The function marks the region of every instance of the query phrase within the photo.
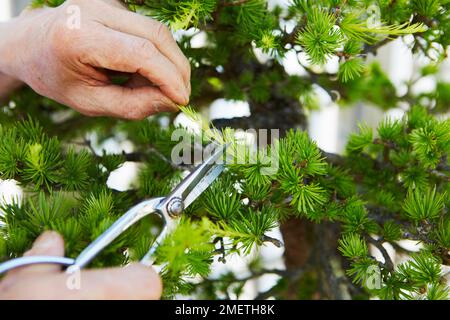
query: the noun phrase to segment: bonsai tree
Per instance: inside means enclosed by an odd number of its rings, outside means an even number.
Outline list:
[[[432,93],[415,94],[410,81],[406,93],[400,96],[377,63],[367,63],[366,58],[394,39],[407,36],[412,53],[429,58],[420,76],[435,76],[447,55],[450,1],[444,0],[379,0],[375,1],[329,0],[291,0],[283,7],[264,0],[144,0],[124,1],[130,9],[164,22],[175,32],[180,46],[190,61],[193,69],[191,107],[181,109],[190,117],[198,121],[202,110],[221,98],[248,102],[251,116],[216,120],[203,127],[202,144],[218,137],[208,127],[222,130],[225,138],[231,136],[229,128],[252,129],[280,129],[280,136],[258,151],[252,161],[231,163],[222,177],[188,209],[179,227],[162,243],[157,252],[157,261],[165,265],[162,271],[166,298],[181,294],[211,299],[238,298],[247,282],[265,274],[279,274],[280,280],[268,291],[259,293],[257,298],[308,299],[380,298],[385,299],[445,299],[450,297],[443,266],[450,263],[449,169],[450,121],[441,115],[449,112],[450,84],[440,80]],[[171,140],[173,131],[181,129],[173,124],[176,115],[163,114],[135,122],[103,118],[88,118],[23,88],[11,96],[0,113],[0,173],[2,179],[16,179],[25,191],[23,202],[4,206],[0,233],[0,258],[4,260],[20,256],[41,232],[48,229],[59,231],[65,237],[67,256],[74,257],[134,204],[144,199],[166,195],[192,165],[172,161],[172,150],[180,142]],[[386,110],[402,105],[406,113],[401,120],[385,119],[374,129],[361,124],[359,132],[351,133],[344,155],[323,152],[305,131],[308,111],[318,106],[313,86],[320,86],[342,105],[365,102]],[[144,256],[155,239],[154,229],[159,227],[158,219],[148,219],[130,229],[92,262],[94,266],[121,265]],[[229,273],[213,278],[209,275],[212,261],[226,262],[230,255],[246,256],[263,245],[284,247],[285,270],[270,270],[256,257],[248,266],[250,275],[245,277]],[[139,162],[138,178],[128,191],[111,190],[107,183],[110,174],[126,161]],[[134,151],[114,154],[95,152],[92,132],[97,138],[96,146],[110,138],[131,141]],[[308,61],[298,60],[306,74],[300,76],[287,74],[282,62],[287,53],[306,56]],[[278,169],[271,174],[264,173],[266,156],[277,148]],[[330,75],[321,66],[334,56],[339,58],[339,72]],[[385,247],[387,243],[408,259],[397,266]],[[412,253],[398,242],[403,239],[415,240],[421,249]],[[64,0],[34,0],[34,5],[59,6]],[[274,239],[266,234],[277,226],[281,227],[282,239]],[[205,43],[193,45],[193,39],[202,36]],[[373,258],[373,250],[381,252],[382,259]]]

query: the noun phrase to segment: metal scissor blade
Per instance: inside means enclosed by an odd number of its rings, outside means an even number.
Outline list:
[[[184,200],[184,207],[187,207],[201,195],[224,170],[225,166],[222,164],[216,165],[205,175],[191,192],[187,196]],[[178,220],[173,219],[166,215],[166,214],[163,208],[157,210],[162,210],[162,216],[165,221],[165,225],[161,233],[152,246],[146,255],[142,258],[141,263],[148,266],[153,264],[155,260],[154,254],[159,246],[164,240],[168,234],[174,230],[178,224]]]
[[[187,207],[201,195],[217,178],[224,170],[225,169],[224,165],[217,165],[217,166],[210,170],[208,173],[187,196],[184,201],[184,204],[185,208]]]
[[[171,194],[167,196],[165,200],[161,202],[157,209],[165,213],[168,204],[175,199],[182,200],[184,208],[185,208],[193,202],[205,189],[209,187],[212,183],[223,170],[223,165],[220,161],[224,155],[224,151],[227,147],[227,145],[222,145],[216,149],[212,156],[200,165],[192,172],[173,190]],[[216,167],[221,167],[221,169],[216,169]],[[187,198],[189,202],[186,202]]]

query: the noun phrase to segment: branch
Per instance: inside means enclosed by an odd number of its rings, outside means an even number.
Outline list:
[[[242,5],[249,1],[250,0],[239,0],[231,2],[226,2],[222,3],[222,5],[223,7],[238,6]]]
[[[249,276],[241,278],[231,279],[233,280],[227,279],[205,279],[206,281],[213,282],[228,282],[232,283],[237,282],[244,282],[257,278],[266,274],[274,274],[283,277],[291,278],[300,276],[300,273],[304,273],[304,269],[292,270],[294,271],[275,269],[263,269],[261,270],[256,272],[252,272]]]
[[[265,235],[261,237],[261,241],[266,242],[270,242],[277,247],[280,248],[283,246],[283,243],[279,240],[275,238],[273,238]]]
[[[393,37],[388,37],[381,41],[375,44],[371,45],[365,45],[362,51],[362,54],[367,54],[371,53],[375,55],[377,53],[378,49],[392,41],[397,38],[399,37],[397,36],[391,36]]]
[[[147,150],[152,153],[162,160],[163,161],[170,165],[173,169],[178,170],[186,170],[187,167],[181,165],[177,165],[173,163],[170,159],[166,158],[162,153],[152,146]]]
[[[286,33],[283,38],[282,41],[283,46],[290,44],[293,46],[295,44],[298,32],[303,28],[303,25],[300,25],[300,24],[296,26],[291,33]]]
[[[366,235],[365,237],[369,243],[370,243],[376,247],[381,253],[385,261],[385,266],[390,272],[394,271],[394,265],[392,260],[388,253],[382,244],[383,244],[383,241],[381,240],[377,240],[373,238],[369,235]]]
[[[289,278],[290,282],[294,282],[298,280],[308,269],[310,267],[304,267],[306,268],[301,268],[294,270],[290,272],[286,271],[284,271],[289,273],[283,277],[285,277]],[[280,290],[282,290],[285,288],[281,289],[276,285],[266,291],[258,293],[254,300],[264,300],[270,297]]]
[[[321,149],[320,150],[320,151],[324,157],[325,157],[328,162],[337,166],[343,166],[345,163],[345,158],[342,156],[338,154],[332,153],[327,152]]]

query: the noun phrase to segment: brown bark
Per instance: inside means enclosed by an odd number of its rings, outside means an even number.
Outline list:
[[[305,220],[301,220],[297,218],[290,218],[281,225],[281,230],[284,239],[285,253],[285,260],[286,268],[292,270],[304,267],[310,257],[313,240],[313,235],[312,231],[314,227],[313,223]]]
[[[292,217],[288,219],[281,224],[281,230],[283,237],[285,250],[284,255],[286,270],[297,270],[305,267],[311,257],[311,253],[313,246],[314,238],[313,236],[314,224],[308,221]],[[288,284],[288,288],[282,298],[291,300],[298,299],[300,287],[298,286],[301,279],[297,279]]]

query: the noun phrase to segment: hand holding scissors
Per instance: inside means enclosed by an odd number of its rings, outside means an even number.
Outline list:
[[[160,234],[141,262],[146,265],[153,265],[155,257],[154,254],[157,248],[169,233],[175,229],[178,224],[185,209],[196,199],[214,182],[224,169],[223,160],[224,152],[227,146],[224,145],[217,148],[213,154],[205,162],[200,165],[184,179],[181,182],[169,195],[165,197],[149,199],[138,204],[129,210],[122,216],[108,229],[86,248],[75,259],[62,257],[42,256],[33,256],[14,259],[6,262],[0,265],[0,274],[19,267],[38,264],[53,264],[66,266],[68,272],[81,269],[87,265],[106,247],[130,227],[145,217],[151,214],[156,214],[160,216],[164,222],[164,226]]]

